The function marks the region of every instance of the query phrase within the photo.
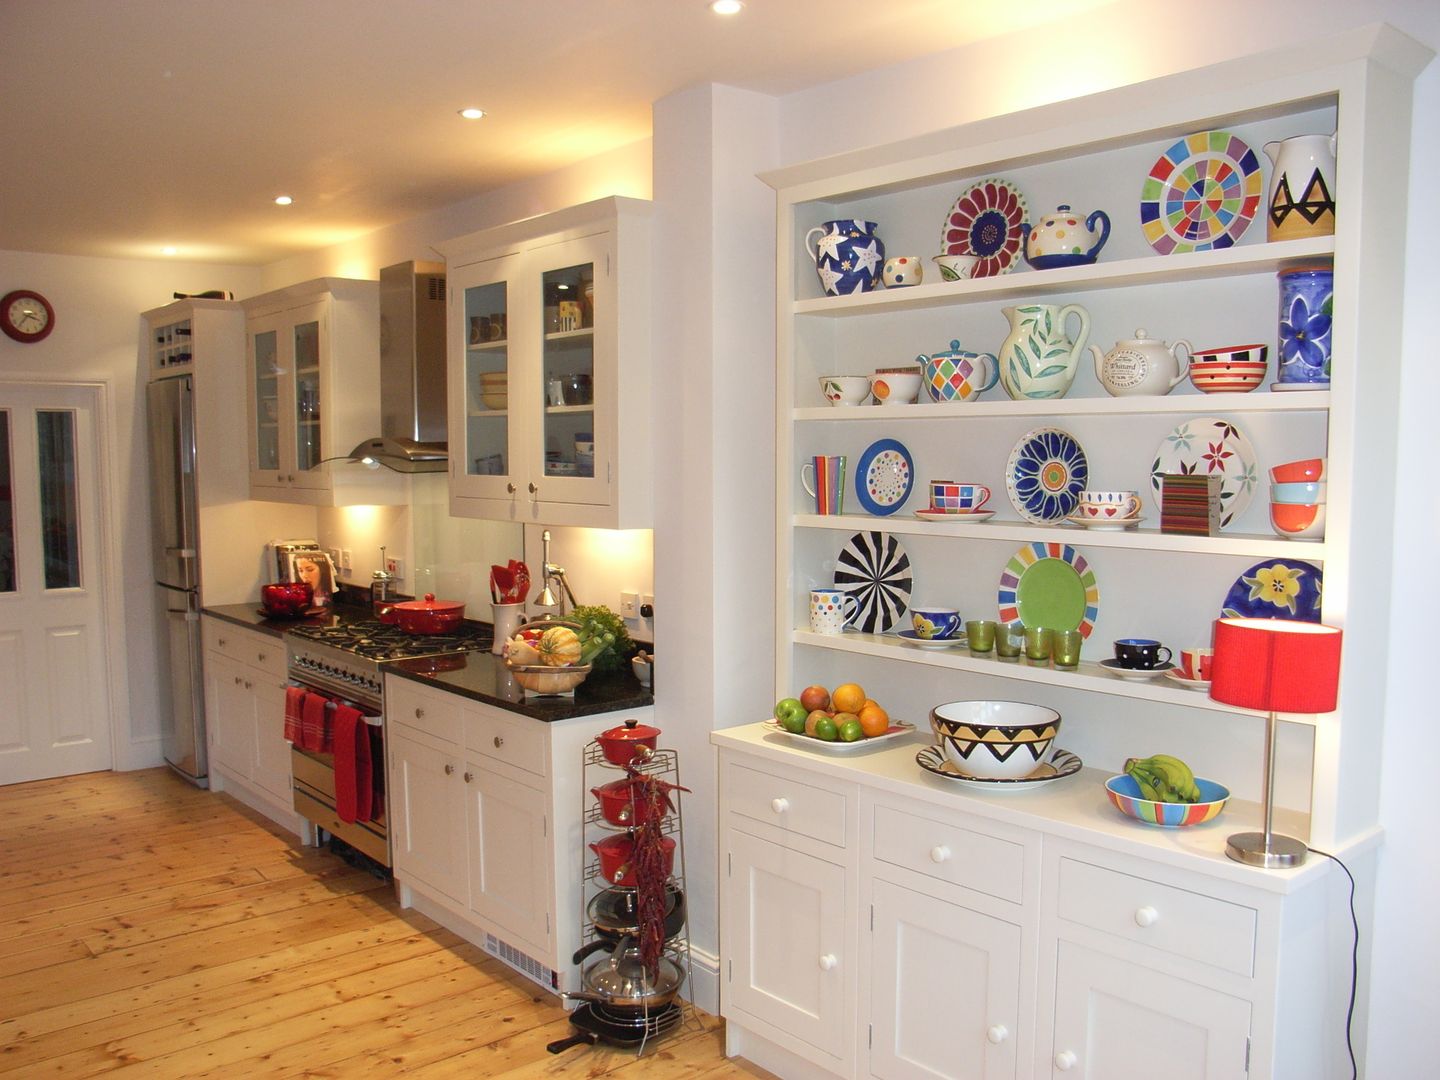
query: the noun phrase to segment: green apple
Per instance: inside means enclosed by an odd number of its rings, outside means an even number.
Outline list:
[[[774,717],[787,732],[796,733],[802,733],[804,730],[807,711],[798,699],[791,697],[780,700],[774,707]]]
[[[827,715],[815,723],[814,737],[824,741],[836,741],[838,735],[837,726],[834,720]]]

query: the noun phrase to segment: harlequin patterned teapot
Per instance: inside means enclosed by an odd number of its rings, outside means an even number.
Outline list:
[[[1053,213],[1045,215],[1038,225],[1021,224],[1025,261],[1038,270],[1094,263],[1110,232],[1110,220],[1104,210],[1095,210],[1084,220],[1067,205],[1060,205]]]

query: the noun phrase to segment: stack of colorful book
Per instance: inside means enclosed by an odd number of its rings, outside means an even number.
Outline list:
[[[1220,532],[1220,502],[1221,480],[1219,476],[1163,474],[1161,486],[1161,513],[1160,528],[1163,533],[1215,536]]]

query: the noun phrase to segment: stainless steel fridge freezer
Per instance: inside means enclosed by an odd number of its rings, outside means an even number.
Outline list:
[[[152,556],[158,626],[157,657],[160,669],[162,748],[165,760],[179,775],[200,787],[208,787],[199,602],[199,562],[193,381],[189,375],[151,381],[147,394],[152,518]]]

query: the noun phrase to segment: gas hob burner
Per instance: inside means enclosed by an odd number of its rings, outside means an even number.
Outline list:
[[[450,653],[459,653],[484,650],[490,647],[492,639],[485,631],[462,626],[458,632],[441,635],[415,635],[375,620],[359,620],[354,622],[329,627],[301,626],[289,631],[296,637],[379,662]]]

